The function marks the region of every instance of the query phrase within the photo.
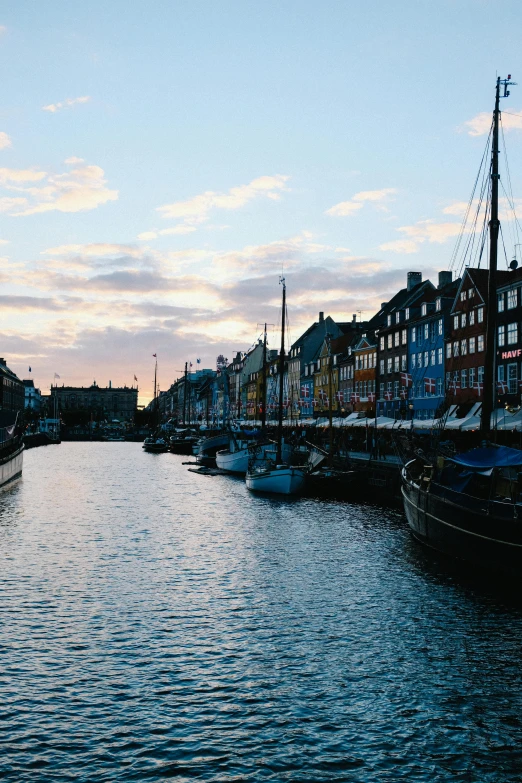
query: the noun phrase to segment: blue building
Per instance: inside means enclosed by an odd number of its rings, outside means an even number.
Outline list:
[[[450,314],[461,279],[451,282],[452,272],[440,272],[438,288],[425,291],[423,297],[409,308],[408,353],[408,369],[403,384],[408,390],[407,403],[410,417],[417,419],[432,419],[442,414],[445,398],[445,339],[451,330]]]

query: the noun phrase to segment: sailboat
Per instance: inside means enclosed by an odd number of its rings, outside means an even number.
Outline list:
[[[233,474],[246,475],[250,464],[251,468],[256,461],[266,465],[266,460],[276,455],[276,443],[266,438],[266,410],[267,366],[267,326],[265,322],[264,329],[262,376],[261,415],[261,433],[255,432],[249,436],[245,433],[230,432],[229,437],[228,448],[217,451],[216,456],[216,464],[219,469]],[[292,457],[292,446],[283,442],[282,447],[282,460],[286,462]]]
[[[303,469],[285,464],[283,460],[283,421],[284,387],[285,347],[286,288],[285,278],[281,276],[280,283],[282,287],[281,345],[279,360],[279,390],[278,413],[277,444],[273,460],[269,457],[261,462],[256,460],[253,465],[248,468],[246,475],[246,485],[249,490],[288,495],[298,494],[304,486],[305,476]],[[267,407],[263,404],[263,410]]]
[[[415,538],[444,553],[507,575],[520,577],[522,570],[522,451],[488,443],[495,415],[494,406],[496,395],[497,254],[500,225],[498,210],[500,89],[504,88],[503,98],[509,96],[508,85],[513,84],[509,75],[504,81],[497,77],[495,105],[493,116],[491,164],[491,196],[489,230],[490,259],[488,285],[485,368],[480,428],[486,444],[463,454],[444,453],[442,445],[429,457],[422,455],[406,463],[402,471],[402,491],[405,512],[409,526]]]

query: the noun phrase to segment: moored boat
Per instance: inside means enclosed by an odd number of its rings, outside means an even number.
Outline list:
[[[246,476],[246,485],[248,490],[286,495],[294,495],[298,494],[302,491],[305,480],[305,474],[302,468],[285,465],[271,465],[266,468],[259,466],[253,468],[249,470]]]
[[[151,436],[146,438],[143,444],[142,448],[146,451],[152,453],[163,453],[168,451],[168,445],[164,438]]]
[[[12,414],[6,411],[2,419],[8,418],[15,419],[13,423],[7,426],[0,427],[0,490],[6,489],[10,486],[22,476],[24,443],[23,442],[23,434],[19,425],[19,414]]]

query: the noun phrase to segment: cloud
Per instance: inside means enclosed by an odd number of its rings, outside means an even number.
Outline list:
[[[5,189],[22,193],[20,197],[2,199],[5,211],[14,216],[23,216],[52,211],[57,211],[69,213],[92,210],[105,203],[118,199],[118,191],[108,189],[103,169],[98,166],[79,163],[77,158],[68,158],[70,171],[60,174],[49,173],[35,169],[23,169],[23,170],[0,168],[0,183]],[[27,183],[42,183],[41,187],[32,187]]]
[[[123,254],[138,257],[143,256],[143,249],[131,245],[127,245],[112,243],[91,243],[89,244],[72,244],[57,246],[40,252],[44,255],[67,255],[80,253],[87,256],[105,256],[119,254]]]
[[[3,132],[0,132],[0,150],[8,148],[12,146],[12,143],[10,138],[7,133]]]
[[[383,251],[388,251],[407,254],[414,253],[418,251],[419,247],[418,243],[412,240],[395,240],[379,245],[379,249]]]
[[[363,207],[364,202],[372,202],[376,204],[380,204],[380,209],[385,209],[384,203],[393,194],[398,191],[394,188],[384,188],[379,190],[363,191],[356,193],[350,200],[339,203],[326,210],[325,214],[333,216],[349,216],[354,214]]]
[[[286,183],[289,177],[284,175],[260,176],[247,184],[230,188],[225,194],[213,191],[206,191],[185,201],[178,201],[158,207],[157,210],[164,219],[178,219],[183,221],[182,226],[195,226],[207,221],[210,213],[213,209],[237,210],[256,198],[265,197],[272,200],[279,200],[281,192],[287,190]]]
[[[458,236],[462,228],[461,223],[451,222],[445,222],[437,223],[431,219],[419,221],[414,225],[398,227],[396,230],[404,234],[408,239],[396,240],[379,245],[379,250],[410,254],[416,252],[420,249],[420,245],[425,242],[441,244],[445,243],[449,239]]]
[[[196,231],[196,226],[181,224],[179,225],[165,229],[148,231],[140,233],[137,238],[141,240],[152,240],[164,235],[184,235]]]
[[[6,32],[7,28],[5,26],[1,25],[0,26],[0,35]]]
[[[492,112],[481,112],[471,119],[463,123],[459,130],[465,131],[472,136],[480,136],[489,134],[492,124]],[[522,130],[522,112],[506,112],[501,113],[502,127],[506,132],[512,130]]]
[[[71,107],[77,104],[85,104],[91,100],[91,96],[82,96],[75,98],[71,99],[67,99],[62,102],[53,103],[42,107],[42,110],[52,113],[55,113],[60,110],[67,107]]]

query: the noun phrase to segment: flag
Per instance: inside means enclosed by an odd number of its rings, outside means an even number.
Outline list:
[[[191,361],[189,364],[189,367],[192,367],[193,365]]]
[[[411,386],[412,386],[412,375],[405,372],[402,372],[400,375],[402,385],[407,388]]]
[[[31,372],[32,370],[32,369],[29,365],[28,371]]]
[[[60,379],[60,375],[59,375],[56,373],[54,373],[54,378],[56,379]]]
[[[152,358],[157,358],[157,354],[156,353],[152,355],[154,357]]]
[[[357,393],[352,393],[350,399],[352,403],[356,403],[360,401],[360,395]]]
[[[134,377],[134,381],[137,382],[138,382],[138,380],[135,374]]]
[[[310,395],[310,390],[309,386],[305,385],[302,385],[301,388],[301,397],[306,398],[308,398]]]
[[[429,394],[435,394],[436,388],[436,383],[435,379],[431,378],[425,378],[424,381],[425,392]]]
[[[406,388],[404,387],[402,387],[400,393],[400,398],[404,400],[408,398],[408,392]]]
[[[478,396],[480,396],[483,388],[483,382],[477,382],[473,384],[473,388],[478,391]]]
[[[197,358],[197,364],[200,364],[201,363],[201,359],[199,358]]]
[[[503,381],[498,381],[497,385],[497,389],[500,395],[501,394],[505,394],[509,393],[509,386],[507,382]]]
[[[344,395],[343,391],[337,391],[335,396],[337,401],[342,403],[343,401],[344,403]]]
[[[368,401],[370,402],[374,402],[375,400],[375,393],[371,392],[369,392],[368,395]]]
[[[385,399],[389,401],[393,399],[393,393],[390,391],[386,391],[384,395]]]

